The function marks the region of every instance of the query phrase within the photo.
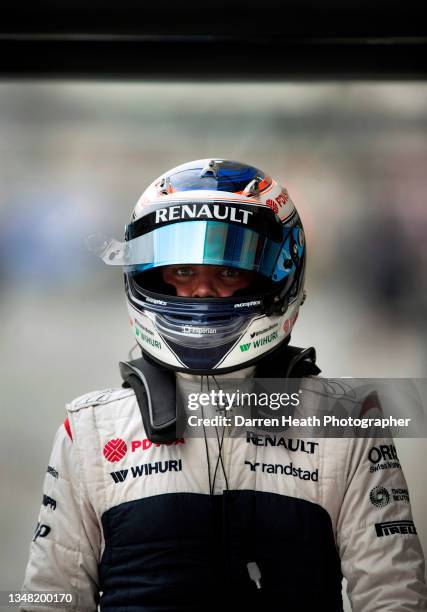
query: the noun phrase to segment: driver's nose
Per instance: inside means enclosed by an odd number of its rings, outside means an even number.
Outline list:
[[[216,297],[220,297],[219,293],[216,287],[215,278],[209,270],[201,270],[194,281],[192,293],[192,297],[201,298]]]

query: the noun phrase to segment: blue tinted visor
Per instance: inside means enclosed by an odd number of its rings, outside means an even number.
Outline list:
[[[157,267],[180,264],[198,264],[234,267],[256,272],[278,283],[295,270],[296,265],[303,252],[302,228],[298,223],[291,227],[284,225],[282,238],[279,242],[246,227],[215,221],[196,220],[162,226],[152,231],[122,243],[113,241],[102,255],[103,260],[110,265],[123,265],[129,271],[143,272]]]

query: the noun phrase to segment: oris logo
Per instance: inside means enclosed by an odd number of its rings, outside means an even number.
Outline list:
[[[370,468],[370,472],[374,472],[385,469],[391,469],[395,468],[400,469],[400,463],[397,454],[396,449],[394,445],[385,444],[383,445],[375,446],[370,449],[368,453],[368,458],[371,464]]]
[[[381,508],[387,505],[390,500],[390,496],[386,488],[379,486],[375,486],[371,491],[369,495],[371,503],[375,506]]]
[[[104,457],[111,462],[116,462],[122,459],[125,455],[127,451],[127,446],[123,439],[117,438],[118,439],[113,439],[106,443],[103,450]]]
[[[397,461],[398,459],[396,449],[394,445],[381,445],[377,447],[376,446],[371,448],[368,454],[369,461],[374,464],[381,462],[379,461],[393,460]]]

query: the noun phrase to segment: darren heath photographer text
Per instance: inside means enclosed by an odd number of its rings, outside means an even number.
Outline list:
[[[221,415],[216,415],[212,417],[198,417],[195,415],[190,415],[187,420],[190,427],[196,427],[202,426],[209,427],[239,427],[243,426],[248,427],[323,427],[358,427],[365,429],[372,427],[379,427],[383,428],[396,427],[408,427],[411,420],[410,418],[397,418],[393,417],[381,418],[356,418],[352,417],[340,418],[330,415],[323,415],[322,419],[318,417],[314,416],[303,418],[297,418],[289,416],[253,418],[240,415],[235,415],[228,417]]]

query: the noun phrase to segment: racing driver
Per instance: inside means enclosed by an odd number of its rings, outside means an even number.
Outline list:
[[[259,435],[231,436],[226,432],[217,437],[179,437],[176,431],[180,387],[189,381],[203,391],[231,378],[315,378],[319,373],[313,348],[301,349],[288,344],[303,299],[306,250],[303,226],[288,191],[256,167],[223,159],[205,159],[182,164],[158,177],[143,193],[126,228],[124,241],[105,244],[101,255],[106,263],[123,266],[127,301],[132,331],[143,356],[120,364],[123,387],[92,392],[67,404],[67,418],[57,433],[44,482],[42,503],[24,580],[24,591],[73,594],[73,601],[66,606],[76,611],[177,612],[234,609],[337,612],[343,610],[341,579],[346,577],[352,609],[357,612],[401,612],[427,609],[423,557],[407,496],[394,499],[391,490],[408,491],[391,438],[291,438]],[[20,610],[61,609],[65,604],[43,605],[27,603]]]

